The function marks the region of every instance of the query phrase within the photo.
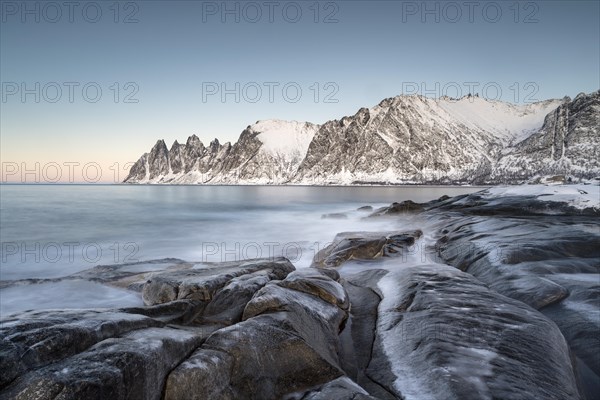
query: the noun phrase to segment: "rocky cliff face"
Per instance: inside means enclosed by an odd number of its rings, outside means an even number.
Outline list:
[[[517,183],[541,176],[561,174],[587,179],[600,175],[600,91],[589,94],[580,94],[574,99],[550,100],[524,105],[517,105],[475,97],[433,99],[420,96],[400,96],[383,100],[373,108],[361,108],[355,115],[317,125],[292,121],[260,121],[244,130],[235,144],[220,145],[216,139],[206,148],[194,134],[183,146],[176,141],[169,151],[163,141],[158,141],[150,153],[144,154],[132,168],[125,183],[150,183],[315,184],[333,184],[470,183]]]
[[[589,95],[580,94],[572,101],[565,99],[561,105],[547,115],[540,130],[516,145],[507,149],[495,167],[491,175],[491,181],[502,179],[510,181],[529,178],[533,172],[540,175],[573,175],[586,178],[591,178],[598,175],[600,171],[600,91]]]

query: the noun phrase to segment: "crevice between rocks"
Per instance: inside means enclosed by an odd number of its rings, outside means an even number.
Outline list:
[[[343,371],[371,395],[385,400],[397,398],[390,389],[368,373],[368,370],[374,355],[374,350],[377,331],[376,327],[378,318],[377,313],[377,309],[382,299],[380,295],[370,287],[358,285],[344,279],[343,284],[349,295],[351,304],[349,319],[350,323],[346,325],[350,330],[347,335],[340,335],[341,349],[342,354],[340,356]],[[366,296],[377,301],[370,304],[370,312],[356,314],[357,310],[363,309],[368,302],[360,302],[357,296],[363,297]],[[356,354],[356,349],[368,348],[367,361]],[[366,314],[372,318],[372,321],[366,321],[362,314]],[[367,337],[359,337],[357,341],[357,336],[365,334],[364,329],[368,329]],[[388,369],[391,369],[386,359],[380,362],[385,362]],[[352,354],[346,354],[348,350],[352,351]],[[360,340],[360,339],[367,339],[366,343]],[[359,295],[357,291],[364,291]],[[369,327],[364,325],[368,323]]]

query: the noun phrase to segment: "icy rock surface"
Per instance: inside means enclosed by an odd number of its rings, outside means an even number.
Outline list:
[[[471,274],[497,292],[539,309],[559,326],[575,357],[581,386],[590,399],[600,390],[600,363],[596,355],[600,353],[600,342],[597,335],[600,330],[600,225],[597,203],[586,194],[598,194],[598,186],[587,185],[580,189],[570,186],[529,187],[509,189],[497,188],[460,199],[455,198],[427,211],[433,218],[440,218],[439,209],[452,210],[452,216],[445,219],[435,247],[440,260]],[[586,190],[582,195],[577,191]]]
[[[569,349],[558,328],[542,314],[520,302],[508,299],[490,290],[472,276],[451,267],[437,264],[409,267],[387,275],[378,284],[384,296],[378,310],[377,330],[374,348],[374,358],[383,353],[389,358],[395,379],[392,383],[378,368],[368,372],[397,396],[409,399],[492,399],[500,398],[555,399],[578,398],[578,390],[570,364]]]

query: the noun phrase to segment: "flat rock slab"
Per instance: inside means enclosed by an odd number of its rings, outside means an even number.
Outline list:
[[[168,373],[194,350],[206,338],[196,332],[170,328],[149,328],[128,333],[120,337],[111,338],[98,343],[87,350],[68,359],[31,372],[20,377],[0,395],[3,398],[36,399],[74,399],[161,399],[163,383]]]
[[[422,236],[422,232],[418,230],[409,232],[344,232],[336,235],[332,243],[317,253],[313,260],[312,266],[319,268],[330,268],[339,266],[344,262],[352,259],[361,260],[370,260],[385,256],[401,255],[409,246],[413,245],[416,240]]]
[[[563,216],[559,217],[538,217],[532,218],[463,216],[447,221],[443,234],[436,244],[437,253],[441,260],[471,274],[497,292],[530,305],[548,316],[558,325],[581,365],[577,372],[588,370],[580,378],[582,386],[600,388],[600,341],[597,336],[600,331],[600,251],[600,221],[586,217]]]
[[[93,345],[108,338],[122,335],[137,329],[163,326],[164,324],[146,316],[110,310],[78,310],[68,311],[51,310],[26,312],[3,320],[0,326],[0,368],[3,372],[0,376],[0,389],[27,371],[59,361],[83,351]]]
[[[579,208],[568,202],[552,201],[548,201],[544,200],[544,195],[518,195],[494,196],[484,190],[484,191],[466,195],[457,196],[446,200],[427,203],[425,210],[454,211],[458,211],[467,214],[486,216],[498,216],[502,215],[519,216],[552,215],[593,216],[600,217],[600,209],[593,206],[585,208]]]
[[[389,375],[378,376],[377,362],[369,366],[368,374],[390,389],[398,396],[408,400],[413,399],[576,399],[580,399],[571,364],[568,346],[556,325],[537,311],[522,303],[493,292],[472,276],[447,265],[437,264],[405,267],[382,278],[379,283],[383,296],[380,305],[373,359],[386,357],[391,364],[395,380],[388,383]]]

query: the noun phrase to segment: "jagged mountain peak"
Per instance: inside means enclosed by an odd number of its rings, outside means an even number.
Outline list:
[[[403,95],[384,99],[374,106],[359,108],[355,114],[326,122],[321,125],[304,122],[273,119],[259,120],[245,129],[235,144],[222,144],[215,138],[206,149],[196,134],[190,136],[185,145],[173,145],[169,152],[163,141],[158,141],[151,152],[141,157],[130,172],[126,182],[187,183],[293,183],[316,184],[389,183],[495,183],[525,180],[540,174],[567,173],[583,178],[600,174],[599,158],[600,90],[589,94],[579,94],[574,98],[552,99],[526,104],[515,104],[471,95],[456,99],[448,97],[435,99],[419,95]]]
[[[159,149],[165,148],[166,149],[167,147],[165,142],[164,139],[159,139],[155,144],[154,148]]]
[[[201,144],[203,144],[202,143],[198,136],[194,134],[190,135],[192,136],[189,136],[186,142],[186,145]]]

